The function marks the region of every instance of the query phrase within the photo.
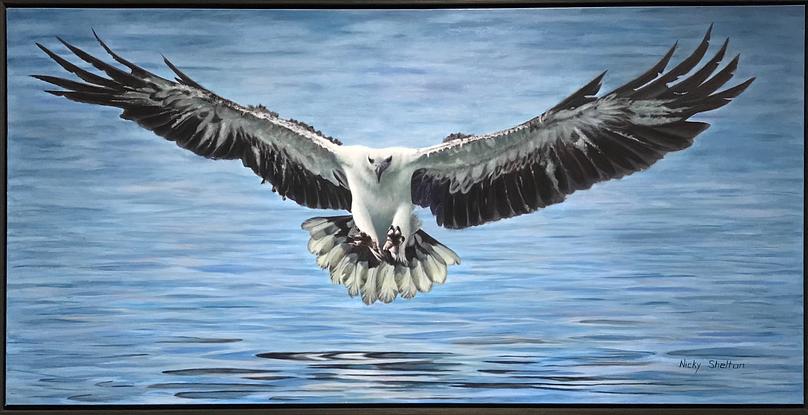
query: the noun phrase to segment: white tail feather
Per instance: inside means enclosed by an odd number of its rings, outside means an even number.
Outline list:
[[[418,290],[422,292],[429,292],[432,287],[432,281],[426,274],[421,264],[421,262],[417,262],[414,268],[411,269],[412,278]]]
[[[367,272],[367,278],[365,282],[362,286],[362,300],[367,304],[371,304],[376,301],[377,297],[377,291],[376,282],[378,266],[371,271]]]
[[[408,267],[400,266],[395,266],[395,279],[400,293],[403,298],[409,299],[414,297],[417,291],[416,287],[412,280],[410,269]]]
[[[444,283],[446,278],[446,265],[441,263],[430,256],[426,256],[423,262],[426,274],[430,276],[435,283],[440,284]]]
[[[398,292],[398,290],[394,275],[394,267],[385,263],[376,268],[378,269],[378,298],[385,303],[389,303],[394,300]]]
[[[439,254],[442,259],[443,259],[445,264],[450,265],[460,264],[460,258],[451,250],[442,245],[433,245],[432,247],[435,252]]]
[[[359,294],[360,292],[363,280],[368,269],[361,267],[353,267],[352,273],[348,274],[348,278],[345,284],[347,286],[349,295],[353,297]]]

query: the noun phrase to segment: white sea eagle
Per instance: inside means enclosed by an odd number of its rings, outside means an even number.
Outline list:
[[[460,263],[458,255],[425,232],[414,212],[415,206],[428,207],[441,227],[460,229],[525,214],[565,200],[566,196],[601,181],[617,179],[649,167],[667,153],[687,148],[709,124],[687,120],[693,115],[724,106],[749,86],[754,78],[717,92],[734,75],[738,62],[737,56],[716,73],[727,49],[728,41],[699,69],[694,69],[708,50],[712,25],[695,51],[666,73],[665,69],[676,48],[676,43],[653,67],[617,89],[597,97],[605,72],[544,113],[512,128],[483,135],[450,134],[442,143],[426,148],[348,146],[299,121],[283,118],[262,106],[241,106],[206,89],[164,58],[165,63],[176,75],[174,81],[160,77],[118,56],[96,35],[101,47],[126,70],[113,66],[58,38],[74,54],[107,76],[103,76],[80,68],[38,43],[38,47],[81,82],[42,74],[33,76],[63,89],[46,91],[79,102],[122,108],[121,118],[130,120],[185,149],[210,159],[239,159],[278,194],[310,208],[344,210],[350,215],[311,218],[301,225],[310,233],[308,248],[316,256],[318,265],[329,270],[332,282],[345,285],[351,296],[360,295],[364,303],[390,302],[398,295],[407,299],[445,281],[448,266]]]

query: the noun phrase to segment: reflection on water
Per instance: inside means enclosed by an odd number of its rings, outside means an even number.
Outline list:
[[[7,398],[10,404],[144,404],[457,402],[564,403],[796,403],[802,401],[803,20],[794,9],[744,7],[731,9],[704,8],[382,12],[118,10],[11,10],[9,14],[9,125]],[[715,36],[731,36],[733,52],[743,52],[738,78],[758,76],[751,88],[730,106],[699,119],[714,124],[691,149],[665,158],[647,172],[594,187],[542,212],[457,232],[437,228],[427,211],[420,212],[428,232],[460,254],[464,263],[452,269],[446,283],[412,300],[366,306],[329,281],[306,250],[307,234],[298,228],[305,219],[322,214],[280,200],[237,162],[203,160],[118,119],[116,110],[81,105],[47,95],[29,74],[58,72],[33,42],[62,49],[51,37],[57,34],[96,53],[91,25],[121,54],[163,75],[161,52],[207,87],[243,103],[263,103],[285,116],[301,119],[351,144],[427,146],[454,131],[488,132],[529,119],[608,67],[605,90],[651,64],[677,38],[686,54],[713,21]],[[712,361],[744,364],[739,368],[710,367]]]
[[[469,358],[452,353],[327,351],[323,352],[276,352],[260,353],[256,357],[280,361],[277,370],[266,370],[223,368],[201,368],[167,371],[162,373],[185,376],[199,376],[198,382],[177,382],[156,384],[149,387],[173,391],[177,397],[221,399],[218,394],[267,395],[272,399],[290,399],[283,397],[284,392],[289,393],[288,382],[277,382],[298,377],[303,373],[311,373],[304,380],[322,385],[330,383],[338,386],[337,390],[354,385],[381,391],[418,394],[437,389],[499,389],[528,388],[572,391],[576,389],[596,390],[600,386],[604,386],[661,385],[657,382],[636,380],[629,377],[601,376],[570,376],[558,375],[551,365],[542,365],[536,360],[529,360],[527,356],[501,355],[495,360],[484,360],[491,369],[479,369],[478,381],[466,382],[459,367]],[[590,357],[601,364],[625,365],[648,354],[617,351],[609,351],[600,356]],[[225,383],[209,383],[206,378],[233,380]],[[653,393],[646,391],[635,391],[629,393]],[[622,393],[613,389],[610,393]],[[609,357],[611,361],[602,358]]]
[[[527,389],[624,395],[663,395],[675,389],[720,391],[724,384],[710,385],[704,382],[694,389],[692,373],[661,373],[647,369],[654,363],[654,352],[606,349],[592,351],[576,358],[573,364],[563,364],[564,360],[542,355],[518,354],[498,355],[482,361],[486,368],[477,370],[473,378],[469,378],[462,365],[473,358],[455,353],[327,351],[321,352],[269,352],[256,354],[258,358],[269,359],[265,369],[223,368],[194,368],[162,371],[166,374],[182,377],[180,381],[153,384],[148,387],[168,391],[179,397],[193,399],[221,399],[237,397],[261,400],[295,400],[301,388],[329,396],[332,392],[344,393],[345,388],[371,389],[380,395],[397,394],[441,399],[440,394],[432,396],[436,391],[443,391],[450,400],[452,390],[459,390],[463,394],[482,390],[491,392]],[[730,358],[761,359],[761,355],[738,347],[714,350],[670,351],[668,355],[696,358],[720,356]],[[637,367],[633,371],[621,374],[604,373],[597,375],[576,374],[575,368],[600,367]]]

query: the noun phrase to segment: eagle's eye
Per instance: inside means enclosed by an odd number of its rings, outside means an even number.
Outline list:
[[[374,163],[374,159],[370,157],[368,157],[368,159],[369,163],[373,164]]]

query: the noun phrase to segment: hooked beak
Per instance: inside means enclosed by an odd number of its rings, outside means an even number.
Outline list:
[[[384,171],[388,168],[389,164],[385,163],[381,163],[375,167],[375,171],[377,178],[377,183],[380,183],[380,180],[382,175]]]
[[[375,162],[373,158],[368,157],[369,162],[374,165],[374,170],[377,178],[377,182],[380,183],[382,174],[390,167],[392,160],[392,156],[390,156],[385,159],[381,160],[375,160]]]

